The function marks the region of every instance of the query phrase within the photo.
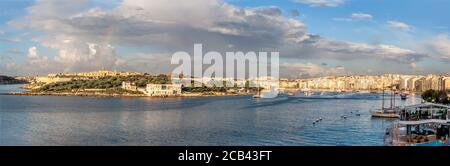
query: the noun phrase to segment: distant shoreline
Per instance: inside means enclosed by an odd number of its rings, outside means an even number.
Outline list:
[[[92,97],[136,97],[142,98],[140,97],[153,98],[169,98],[190,97],[210,97],[231,96],[250,96],[253,94],[212,94],[194,93],[190,93],[184,94],[177,96],[149,96],[142,94],[115,94],[95,93],[70,93],[66,92],[62,93],[46,92],[35,92],[25,91],[23,92],[18,92],[0,93],[0,95],[22,96],[71,96]]]
[[[23,82],[15,83],[7,83],[4,82],[0,83],[0,85],[24,85],[27,84]]]

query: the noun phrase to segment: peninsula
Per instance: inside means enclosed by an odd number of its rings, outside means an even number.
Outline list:
[[[9,93],[12,95],[33,95],[72,96],[116,96],[139,97],[185,97],[208,96],[222,96],[249,95],[255,93],[256,89],[254,88],[222,87],[185,87],[178,84],[171,84],[170,76],[165,74],[153,75],[145,73],[129,72],[122,72],[103,70],[80,73],[69,73],[51,74],[44,76],[31,78],[31,82],[22,87],[27,91]]]

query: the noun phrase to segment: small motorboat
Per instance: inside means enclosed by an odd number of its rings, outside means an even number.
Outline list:
[[[253,95],[253,98],[261,98],[261,97],[258,93],[257,95]]]

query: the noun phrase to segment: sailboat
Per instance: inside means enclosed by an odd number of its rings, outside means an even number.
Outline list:
[[[401,111],[399,107],[395,107],[395,92],[393,91],[391,95],[390,103],[390,107],[386,108],[385,107],[385,91],[383,88],[382,101],[382,106],[381,110],[377,111],[371,111],[370,110],[372,117],[389,118],[400,118],[399,112]]]

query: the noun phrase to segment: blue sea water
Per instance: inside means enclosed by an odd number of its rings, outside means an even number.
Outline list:
[[[177,98],[85,97],[27,96],[16,96],[0,95],[0,145],[170,145],[251,145],[314,146],[326,146],[330,145],[345,146],[353,146],[357,145],[372,146],[383,145],[383,138],[386,128],[390,127],[395,120],[371,118],[369,110],[381,107],[381,94],[359,93],[317,93],[311,96],[305,96],[299,93],[294,96],[271,99],[254,99],[250,96]],[[0,85],[0,93],[20,90],[17,85]],[[411,97],[406,101],[396,100],[397,105],[405,105],[417,103],[419,98]],[[319,118],[323,120],[313,124]]]

